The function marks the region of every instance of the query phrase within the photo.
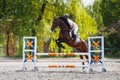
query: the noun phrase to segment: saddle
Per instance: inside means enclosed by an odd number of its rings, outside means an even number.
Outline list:
[[[73,40],[74,42],[78,43],[76,42],[80,42],[80,37],[77,33],[76,36],[76,40],[74,41],[74,32],[73,31],[71,32],[70,30],[69,34],[70,36]]]

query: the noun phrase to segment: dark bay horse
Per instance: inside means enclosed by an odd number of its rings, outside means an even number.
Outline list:
[[[78,52],[88,52],[88,45],[87,44],[83,39],[79,38],[80,40],[80,41],[76,43],[78,44],[74,44],[74,42],[72,38],[69,33],[70,29],[69,28],[61,18],[54,18],[54,21],[53,19],[51,30],[54,31],[56,27],[58,27],[59,25],[60,30],[59,37],[56,41],[56,42],[58,46],[59,47],[63,47],[61,43],[63,42],[70,46],[71,47],[75,48],[77,51]]]
[[[64,48],[62,44],[61,43],[63,42],[70,46],[71,47],[75,48],[77,51],[78,52],[88,52],[88,45],[83,39],[79,38],[79,42],[76,43],[78,44],[74,44],[74,42],[72,38],[69,33],[70,31],[69,27],[68,26],[65,22],[65,19],[62,17],[63,18],[59,17],[58,18],[54,18],[54,21],[53,19],[51,30],[54,31],[56,27],[57,29],[58,25],[60,29],[59,36],[59,37],[56,41],[56,42],[58,46],[59,47]],[[81,55],[80,54],[80,58],[83,59],[83,56]],[[88,60],[88,56],[85,56],[87,58]],[[84,63],[83,64],[84,66]]]

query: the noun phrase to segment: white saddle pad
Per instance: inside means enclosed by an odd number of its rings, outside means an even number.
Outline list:
[[[80,38],[78,37],[77,37],[75,42],[77,43],[80,42]]]

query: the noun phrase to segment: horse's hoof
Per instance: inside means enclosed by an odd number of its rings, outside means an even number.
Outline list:
[[[35,67],[31,70],[35,72],[40,70],[38,68],[38,67]]]
[[[106,72],[106,69],[104,67],[101,72]]]
[[[93,70],[92,67],[89,71],[89,73],[93,73]]]
[[[26,69],[25,65],[21,71],[27,71],[27,67]]]

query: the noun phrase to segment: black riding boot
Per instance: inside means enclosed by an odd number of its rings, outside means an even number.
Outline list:
[[[76,39],[76,35],[73,35],[73,41],[77,40]]]
[[[77,44],[76,39],[77,36],[75,35],[73,35],[74,46],[75,45]]]

